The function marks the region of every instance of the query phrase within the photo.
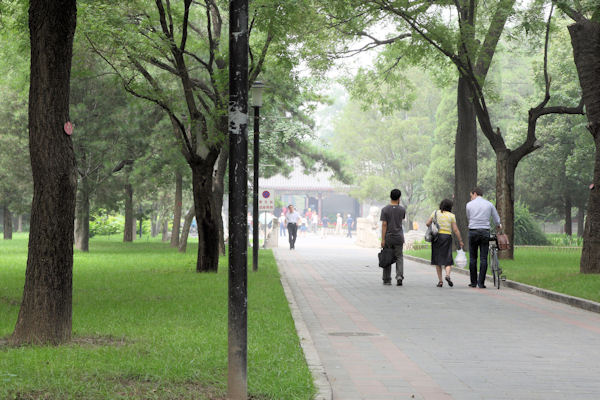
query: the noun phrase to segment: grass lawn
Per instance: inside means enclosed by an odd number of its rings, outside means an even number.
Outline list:
[[[581,249],[572,249],[545,247],[537,249],[529,247],[523,248],[515,247],[514,260],[500,260],[500,265],[507,279],[524,283],[562,293],[595,301],[600,303],[600,274],[579,274],[579,265],[581,253]],[[405,251],[404,253],[430,260],[431,249]],[[491,274],[489,268],[487,273]]]
[[[160,241],[142,239],[132,243],[122,243],[120,237],[91,239],[89,254],[75,251],[73,293],[73,342],[59,347],[29,347],[12,348],[0,341],[0,399],[224,399],[226,394],[227,372],[227,289],[228,281],[227,258],[221,257],[219,273],[195,273],[196,245],[190,242],[187,254],[181,254]],[[311,399],[315,392],[311,375],[305,362],[271,250],[260,250],[259,272],[248,274],[248,388],[251,399]],[[24,283],[27,249],[27,236],[17,233],[12,241],[0,241],[0,338],[9,337],[15,325]]]

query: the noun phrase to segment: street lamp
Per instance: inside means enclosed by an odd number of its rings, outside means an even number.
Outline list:
[[[253,165],[253,245],[253,271],[258,271],[258,257],[259,235],[258,225],[259,221],[258,201],[259,179],[259,130],[260,108],[262,105],[262,96],[265,85],[259,81],[255,81],[251,88],[252,104],[254,111],[254,119],[253,150],[254,154]]]

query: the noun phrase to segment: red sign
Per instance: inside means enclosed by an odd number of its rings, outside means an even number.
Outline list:
[[[73,132],[73,126],[71,122],[69,121],[67,121],[64,125],[64,130],[67,135],[71,136]]]
[[[270,192],[268,191],[263,191],[262,193],[262,197],[266,199],[268,199],[270,196]]]

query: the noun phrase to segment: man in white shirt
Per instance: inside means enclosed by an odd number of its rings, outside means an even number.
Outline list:
[[[290,245],[290,249],[295,249],[295,243],[297,236],[298,223],[300,219],[300,213],[296,212],[293,205],[288,205],[288,212],[286,215],[287,226],[288,232],[288,237]]]
[[[469,233],[469,244],[470,262],[469,266],[470,274],[470,287],[474,287],[485,288],[485,280],[487,269],[487,260],[489,247],[490,231],[490,218],[493,218],[498,230],[502,230],[500,218],[496,209],[493,204],[482,197],[483,192],[478,186],[470,192],[471,201],[466,204],[466,213],[468,221]],[[480,266],[479,277],[477,274],[477,265],[478,249],[480,254]]]

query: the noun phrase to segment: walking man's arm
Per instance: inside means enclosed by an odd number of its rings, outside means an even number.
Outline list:
[[[382,248],[385,247],[385,237],[387,229],[387,221],[382,221],[382,235],[381,246]]]

